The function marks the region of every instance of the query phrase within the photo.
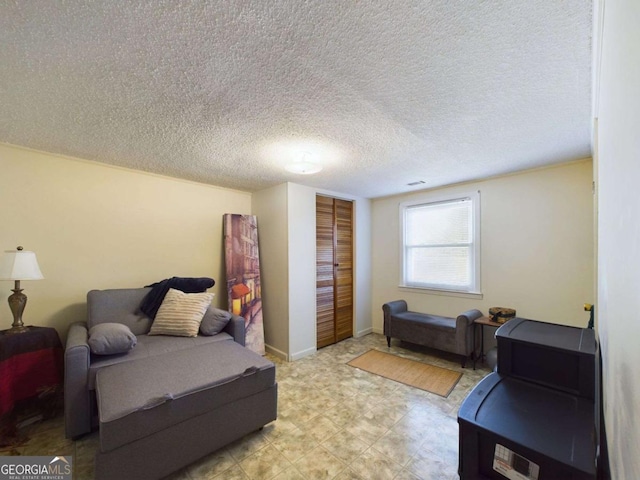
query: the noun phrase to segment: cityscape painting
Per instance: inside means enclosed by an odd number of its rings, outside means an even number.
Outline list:
[[[244,318],[246,331],[245,342],[246,347],[261,355],[265,355],[260,273],[257,220],[255,215],[224,214],[224,229],[226,276],[226,281],[228,296],[228,307],[229,311]]]

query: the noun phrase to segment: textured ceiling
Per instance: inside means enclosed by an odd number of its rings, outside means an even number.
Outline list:
[[[253,192],[286,181],[367,197],[375,197],[485,177],[590,156],[591,97],[591,0],[451,0],[379,2],[370,0],[194,1],[92,1],[6,0],[0,3],[0,142]],[[306,154],[325,168],[316,175],[301,176],[285,171],[284,165]],[[408,182],[425,181],[418,187],[407,187]]]

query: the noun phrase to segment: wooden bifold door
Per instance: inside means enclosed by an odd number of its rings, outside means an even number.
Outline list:
[[[317,195],[316,200],[316,275],[317,285],[316,289],[317,301],[316,317],[317,329],[317,349],[332,344],[353,336],[353,202]]]

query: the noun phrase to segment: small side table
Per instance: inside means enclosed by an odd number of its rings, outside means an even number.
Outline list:
[[[18,402],[38,396],[43,402],[43,412],[51,403],[52,395],[58,395],[62,392],[63,369],[63,351],[61,342],[56,330],[48,327],[37,327],[31,326],[26,333],[7,335],[1,330],[0,335],[0,420],[12,411]]]
[[[484,355],[484,327],[486,326],[490,327],[497,328],[504,324],[493,321],[488,317],[483,316],[479,318],[474,321],[474,354],[473,365],[475,370],[477,360],[483,361]],[[476,354],[477,350],[477,345],[475,344],[477,337],[475,330],[478,326],[481,330],[481,337],[480,354],[479,358]]]

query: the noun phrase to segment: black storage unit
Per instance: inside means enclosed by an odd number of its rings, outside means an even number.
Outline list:
[[[497,372],[503,375],[515,377],[534,382],[594,400],[595,391],[596,351],[597,349],[594,330],[554,324],[520,318],[516,318],[506,323],[496,331],[498,354]]]
[[[489,374],[470,393],[460,407],[458,418],[460,436],[459,473],[461,479],[480,479],[545,480],[549,479],[590,480],[597,478],[598,435],[597,418],[599,396],[595,396],[597,344],[592,330],[559,325],[518,318],[510,321],[498,329],[498,361],[497,372]]]
[[[499,479],[510,478],[494,470],[494,463],[498,470],[508,471],[509,467],[525,476],[520,478],[577,480],[596,479],[596,442],[594,428],[594,404],[591,400],[497,373],[491,373],[474,388],[462,404],[458,417],[460,436],[459,474],[462,479]],[[498,465],[501,460],[507,465]]]

